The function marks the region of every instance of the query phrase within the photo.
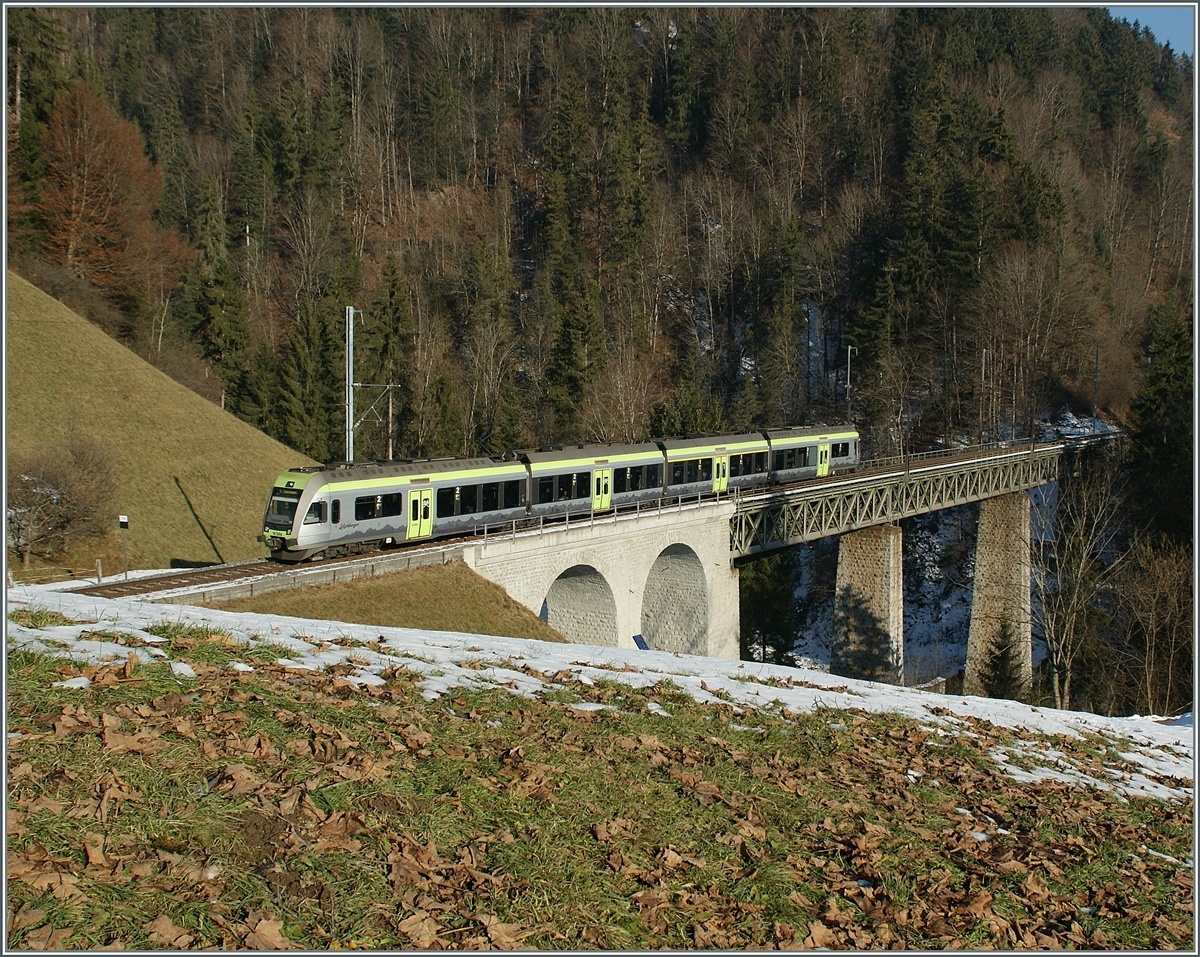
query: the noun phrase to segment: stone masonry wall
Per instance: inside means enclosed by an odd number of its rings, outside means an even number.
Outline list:
[[[1010,636],[1023,687],[1027,689],[1031,681],[1030,499],[1024,492],[981,501],[975,564],[974,589],[963,688],[964,695],[986,695],[984,679],[1004,634]]]
[[[839,544],[834,615],[834,637],[830,655],[830,672],[843,676],[899,684],[903,676],[903,581],[901,528],[895,526],[877,526],[842,535]]]

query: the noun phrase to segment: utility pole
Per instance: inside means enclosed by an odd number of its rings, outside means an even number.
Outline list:
[[[345,390],[346,424],[346,462],[351,463],[354,459],[354,380],[353,369],[354,363],[353,332],[354,318],[356,313],[361,316],[361,311],[355,309],[351,306],[346,306],[346,379]]]
[[[857,354],[858,350],[857,347],[847,345],[847,364],[846,387],[847,415],[847,421],[849,421],[851,411],[850,407],[851,379],[851,354]]]
[[[986,359],[987,351],[985,347],[982,351],[981,366],[980,388],[979,439],[980,446],[984,445],[984,399],[986,376]]]

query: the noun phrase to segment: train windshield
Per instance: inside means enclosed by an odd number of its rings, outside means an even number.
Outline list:
[[[280,488],[274,488],[269,501],[265,523],[268,528],[286,531],[291,529],[301,494],[299,490]]]

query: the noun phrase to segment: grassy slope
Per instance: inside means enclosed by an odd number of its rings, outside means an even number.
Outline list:
[[[476,574],[460,561],[442,565],[431,565],[376,578],[273,592],[209,605],[236,613],[243,611],[366,624],[499,635],[562,642],[562,635],[536,617],[531,611],[508,596],[502,588]]]
[[[237,561],[266,555],[256,540],[267,490],[281,469],[311,461],[179,385],[82,318],[10,271],[7,276],[6,330],[7,346],[6,445],[10,463],[47,446],[64,445],[71,433],[96,439],[110,453],[119,490],[113,505],[113,529],[119,513],[130,516],[129,555],[131,567],[167,567],[174,563]]]
[[[431,703],[414,673],[390,668],[381,687],[352,688],[336,673],[299,671],[276,663],[269,644],[248,651],[219,630],[153,625],[171,659],[191,661],[197,678],[177,676],[165,664],[84,666],[19,651],[8,654],[8,947],[83,948],[326,949],[861,949],[1186,949],[1192,941],[1191,805],[1130,799],[1054,781],[1018,782],[998,771],[991,753],[997,747],[1062,751],[1069,767],[1088,767],[1112,758],[1110,741],[1045,738],[976,722],[969,733],[941,736],[900,717],[840,711],[798,715],[698,704],[666,682],[647,688],[569,681],[537,702],[495,690],[457,690]],[[80,670],[93,681],[87,690],[52,686]],[[66,623],[25,614],[13,616],[30,626]],[[232,672],[230,660],[253,660],[253,673]]]

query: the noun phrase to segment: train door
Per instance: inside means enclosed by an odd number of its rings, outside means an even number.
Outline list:
[[[429,488],[413,489],[410,493],[410,507],[407,534],[407,540],[413,540],[429,537],[432,530],[432,511],[433,489]]]
[[[593,500],[592,507],[594,511],[600,511],[607,510],[611,505],[611,486],[612,468],[598,468],[593,470]]]
[[[827,476],[829,472],[830,448],[830,443],[818,444],[817,477]]]
[[[727,491],[728,485],[728,466],[729,456],[727,455],[718,455],[714,457],[713,480],[713,491],[717,493]]]

